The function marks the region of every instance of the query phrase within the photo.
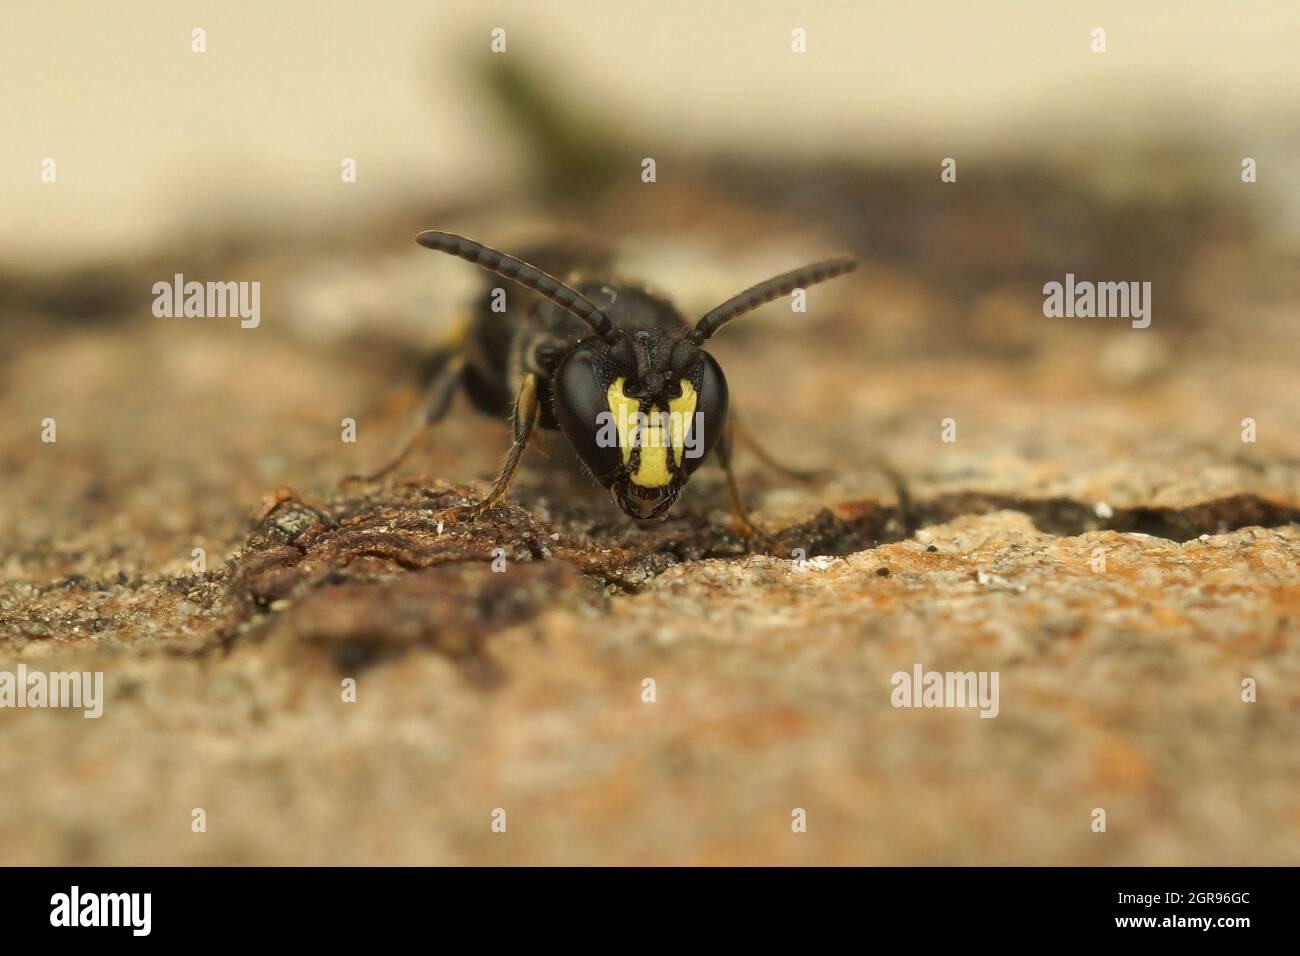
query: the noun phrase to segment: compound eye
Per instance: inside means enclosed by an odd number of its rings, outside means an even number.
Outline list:
[[[691,447],[683,457],[682,468],[688,476],[697,469],[720,438],[727,422],[729,402],[728,386],[722,371],[715,359],[704,350],[696,350],[700,361],[700,376],[691,435]]]
[[[602,387],[596,364],[598,360],[594,352],[586,348],[578,348],[565,359],[555,375],[555,414],[562,431],[582,461],[603,486],[609,487],[620,469],[622,461],[617,435],[606,400],[607,388]]]

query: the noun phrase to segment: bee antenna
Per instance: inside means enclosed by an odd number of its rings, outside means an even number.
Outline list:
[[[580,293],[555,277],[522,260],[463,237],[439,231],[425,231],[416,236],[416,242],[427,248],[457,256],[513,281],[545,297],[592,327],[597,334],[604,335],[612,328],[610,319],[600,308]]]
[[[840,257],[819,262],[782,274],[751,287],[727,300],[704,315],[687,338],[697,345],[709,338],[729,321],[775,299],[789,294],[797,289],[820,283],[854,270],[858,264],[852,257]]]

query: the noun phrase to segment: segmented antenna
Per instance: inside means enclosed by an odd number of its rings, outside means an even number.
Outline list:
[[[424,231],[416,237],[416,242],[427,248],[457,256],[513,281],[547,298],[586,323],[598,334],[603,335],[612,328],[609,317],[596,305],[580,293],[553,276],[524,261],[458,235],[436,231]]]
[[[729,321],[775,299],[789,294],[795,290],[826,281],[856,269],[858,264],[854,258],[841,257],[816,263],[782,274],[751,287],[731,298],[713,309],[701,318],[687,338],[698,345],[710,337]]]

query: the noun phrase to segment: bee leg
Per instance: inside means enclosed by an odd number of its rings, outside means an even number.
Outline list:
[[[777,551],[776,542],[760,529],[750,517],[741,500],[732,462],[733,442],[735,438],[733,431],[735,422],[733,417],[719,439],[716,446],[720,465],[724,473],[726,490],[731,511],[745,536],[757,542],[765,549],[773,553]]]
[[[744,444],[760,462],[777,473],[792,480],[812,484],[821,484],[829,478],[829,472],[822,470],[803,471],[788,467],[775,460],[757,441],[751,432],[737,418],[733,410],[732,423],[737,441]],[[873,462],[876,468],[888,480],[896,495],[898,512],[906,537],[911,537],[920,526],[906,482],[900,472],[882,455],[876,455]]]
[[[905,537],[909,538],[913,536],[920,527],[920,520],[915,510],[911,496],[905,480],[901,473],[886,459],[882,456],[878,456],[876,460],[876,466],[892,485],[896,495],[898,514],[903,526]]]
[[[524,379],[516,400],[514,413],[511,421],[512,429],[512,444],[504,464],[492,488],[483,499],[472,505],[451,510],[455,517],[471,518],[478,517],[498,503],[504,498],[517,470],[521,457],[540,417],[540,406],[538,398],[536,376],[530,372]]]
[[[820,469],[808,470],[797,469],[781,463],[759,443],[752,433],[733,411],[730,415],[736,441],[744,446],[765,466],[780,475],[791,480],[807,484],[819,484],[825,482],[829,476],[828,472]]]
[[[362,475],[349,475],[340,481],[340,487],[354,484],[370,484],[378,481],[402,466],[409,458],[427,429],[438,423],[445,415],[460,383],[465,362],[463,355],[455,354],[450,357],[446,363],[435,375],[424,394],[417,417],[396,454],[385,464],[375,471]]]

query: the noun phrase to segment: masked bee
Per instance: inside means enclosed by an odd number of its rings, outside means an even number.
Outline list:
[[[460,512],[473,517],[503,500],[535,428],[561,431],[588,472],[627,515],[642,522],[664,517],[707,454],[716,450],[733,512],[747,535],[764,539],[740,503],[730,457],[737,437],[753,444],[729,411],[728,387],[723,370],[702,345],[727,322],[772,300],[854,270],[857,262],[849,257],[826,260],[778,276],[747,289],[708,312],[693,327],[671,303],[639,287],[592,278],[573,278],[570,285],[522,260],[456,235],[428,230],[415,238],[421,246],[466,259],[535,293],[500,314],[482,302],[458,348],[448,353],[429,387],[415,431],[393,461],[364,480],[376,480],[405,461],[423,429],[441,420],[459,387],[482,412],[501,417],[511,414],[512,442],[504,465],[486,497]],[[754,444],[762,460],[790,475],[799,473],[782,469]]]

